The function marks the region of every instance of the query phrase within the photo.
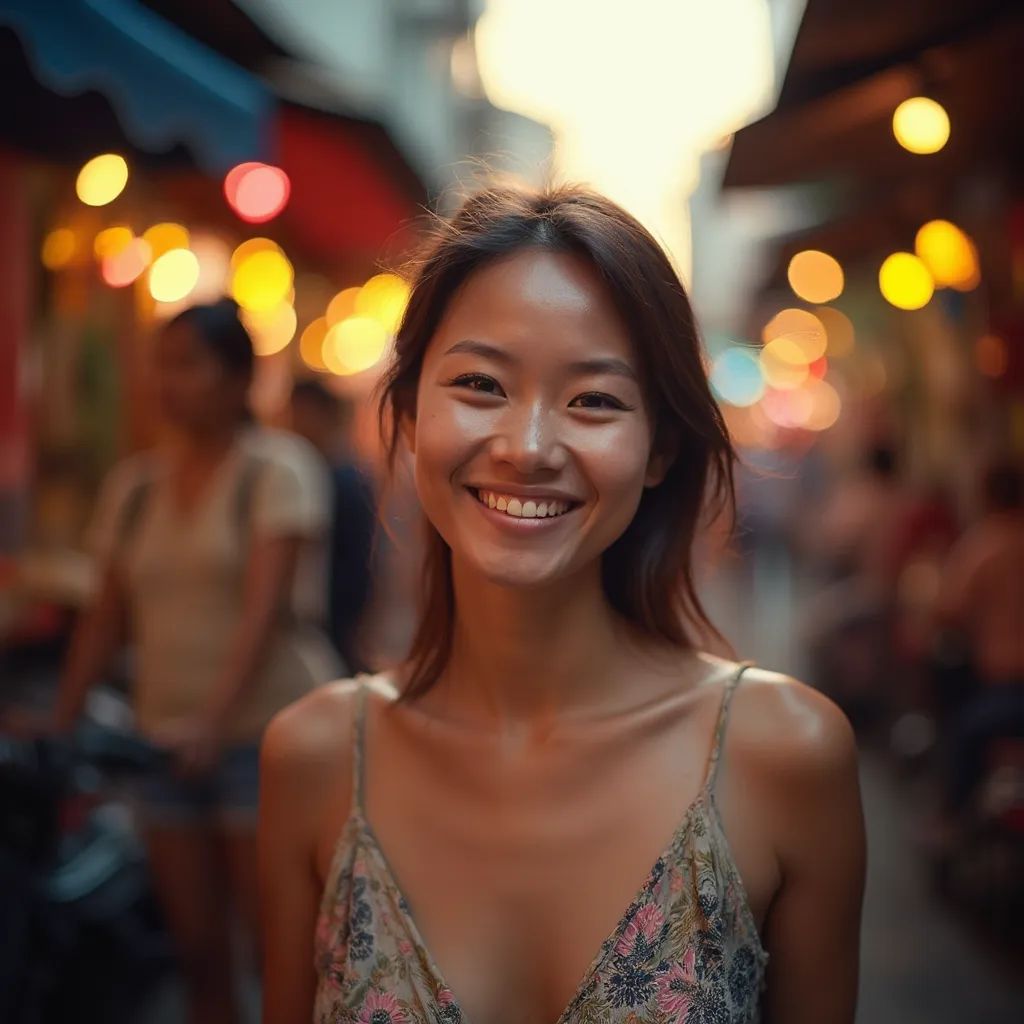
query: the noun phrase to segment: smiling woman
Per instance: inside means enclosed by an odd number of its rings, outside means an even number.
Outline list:
[[[580,557],[603,572],[603,588],[611,606],[649,633],[691,648],[693,627],[714,633],[692,586],[691,543],[703,511],[716,516],[731,505],[733,451],[703,369],[697,331],[688,298],[664,252],[637,221],[604,198],[578,189],[535,196],[493,189],[471,198],[453,219],[422,266],[396,343],[396,360],[384,382],[381,422],[393,468],[401,437],[414,449],[419,435],[412,424],[430,424],[425,447],[416,457],[417,488],[429,518],[425,613],[413,643],[403,697],[411,698],[436,678],[449,653],[453,619],[448,609],[452,556],[463,549],[449,534],[459,523],[433,504],[443,469],[434,458],[459,458],[459,452],[439,453],[434,444],[470,445],[492,431],[500,449],[520,447],[517,477],[571,478],[571,498],[590,511],[585,532],[576,534]],[[549,551],[507,552],[520,574],[529,573],[528,558],[547,563],[555,576],[566,569],[549,562]],[[501,491],[500,481],[470,478],[482,471],[474,465],[463,483]],[[570,451],[587,454],[587,467],[573,466]],[[600,472],[588,481],[584,467]]]
[[[265,1024],[302,1020],[395,1024],[458,1022],[737,1024],[759,1021],[762,1006],[786,1024],[849,1024],[853,1019],[864,854],[855,751],[849,726],[833,704],[793,679],[705,654],[699,645],[712,628],[693,588],[692,546],[703,518],[731,507],[733,450],[705,374],[690,301],[664,253],[637,220],[592,191],[569,187],[537,193],[497,187],[472,196],[440,230],[418,268],[379,406],[392,468],[403,448],[409,453],[429,540],[421,618],[408,656],[395,670],[327,686],[278,715],[264,741],[260,837],[265,946]]]

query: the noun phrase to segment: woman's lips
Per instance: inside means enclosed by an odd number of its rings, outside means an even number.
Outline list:
[[[473,502],[486,517],[495,525],[516,531],[543,529],[549,528],[571,516],[582,505],[574,504],[566,511],[554,516],[536,517],[516,516],[489,506],[480,500],[475,489],[466,487],[466,490]]]

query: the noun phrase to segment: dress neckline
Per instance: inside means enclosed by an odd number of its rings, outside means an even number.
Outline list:
[[[607,937],[601,942],[567,1004],[553,1024],[564,1024],[637,911],[663,874],[677,849],[690,834],[693,820],[701,813],[716,834],[725,872],[736,887],[741,915],[756,945],[756,952],[762,963],[768,959],[759,934],[744,884],[735,863],[714,798],[714,789],[731,698],[742,675],[751,662],[741,662],[728,672],[716,722],[711,749],[701,787],[682,815],[681,819]],[[380,841],[366,816],[363,803],[364,723],[366,696],[366,681],[360,678],[355,726],[353,796],[350,812],[340,834],[328,880],[335,879],[346,840],[354,830],[372,854],[380,870],[398,898],[398,910],[407,929],[437,984],[446,990],[465,1024],[472,1024],[436,961],[414,918],[411,905],[396,877]]]
[[[621,914],[614,928],[601,943],[576,987],[567,1005],[552,1024],[566,1024],[569,1015],[599,970],[643,902],[657,883],[677,849],[689,835],[693,819],[702,811],[708,818],[707,809],[715,804],[711,787],[712,779],[707,779],[689,805],[667,844],[655,860],[642,883]],[[427,964],[435,982],[449,993],[463,1024],[473,1024],[438,965],[413,916],[410,904],[371,825],[360,808],[354,807],[342,831],[342,838],[355,829],[375,857],[380,870],[398,898],[398,909],[413,941]],[[723,853],[729,873],[738,879],[738,873],[726,843]],[[754,922],[745,891],[741,889],[740,896],[748,918]],[[759,954],[766,957],[755,925],[751,930],[758,943]]]

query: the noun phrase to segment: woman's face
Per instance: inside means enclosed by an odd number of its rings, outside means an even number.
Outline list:
[[[597,564],[600,556],[625,530],[637,510],[644,486],[659,483],[664,471],[651,456],[652,425],[639,380],[640,372],[626,329],[594,270],[581,257],[538,250],[527,250],[473,273],[454,296],[425,354],[418,387],[416,421],[403,424],[414,455],[417,492],[428,517],[450,547],[458,567],[504,586],[537,586],[572,576]]]
[[[156,338],[154,354],[155,385],[161,412],[172,425],[182,430],[203,433],[237,421],[243,412],[248,384],[243,375],[230,373],[198,335],[194,327],[185,323],[175,323],[160,332]]]

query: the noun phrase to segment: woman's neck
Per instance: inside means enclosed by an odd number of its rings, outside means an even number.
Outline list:
[[[203,431],[174,432],[169,439],[171,448],[177,461],[191,464],[219,462],[227,453],[235,442],[241,428],[239,425],[224,425]]]
[[[455,571],[455,616],[452,654],[441,678],[436,685],[434,697],[451,714],[455,707],[459,718],[484,731],[502,731],[557,718],[598,711],[621,701],[623,668],[639,651],[635,632],[610,606],[602,590],[599,565],[586,572],[544,588],[521,589],[495,586],[484,581],[460,579]]]

